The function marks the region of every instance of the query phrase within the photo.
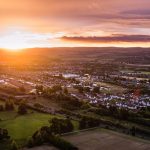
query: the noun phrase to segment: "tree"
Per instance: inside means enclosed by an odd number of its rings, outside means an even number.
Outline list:
[[[25,103],[21,102],[21,103],[18,107],[18,113],[22,115],[26,114],[27,113],[27,109]]]
[[[8,137],[8,131],[9,130],[0,128],[0,140],[7,139],[11,138],[10,137],[9,135]]]

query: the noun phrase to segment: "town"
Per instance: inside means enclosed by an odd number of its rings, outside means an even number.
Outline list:
[[[124,53],[126,53],[135,59],[135,53],[130,53],[127,49],[126,51],[122,50],[118,53],[114,50],[107,50],[107,54],[101,50],[100,51],[96,50],[95,55],[90,60],[90,50],[88,49],[89,55],[85,49],[77,51],[74,48],[68,52],[59,50],[53,54],[57,58],[45,58],[41,64],[41,60],[35,61],[38,56],[32,56],[35,60],[33,61],[27,59],[24,64],[17,63],[12,60],[12,63],[5,61],[1,62],[0,79],[0,111],[4,113],[9,110],[6,106],[10,104],[10,111],[13,107],[14,119],[16,116],[17,106],[19,115],[26,114],[26,115],[31,113],[33,115],[39,113],[39,123],[43,116],[41,115],[60,116],[63,118],[69,118],[75,125],[76,130],[99,126],[102,128],[107,128],[117,131],[134,135],[141,138],[150,139],[149,135],[150,97],[150,67],[146,61],[141,64],[136,61],[141,61],[141,57],[147,57],[148,49],[141,49],[145,51],[145,55],[137,54],[135,62],[131,64],[129,60],[124,59],[120,60],[120,57],[124,57]],[[91,124],[83,127],[82,122],[85,118],[92,121]],[[78,55],[81,51],[83,54],[83,58],[86,53],[86,58],[79,60]],[[3,127],[3,122],[6,121],[0,114],[1,123],[0,121],[0,127]],[[111,61],[105,61],[114,53],[116,53],[111,59]],[[8,56],[18,60],[21,56]],[[136,54],[140,50],[135,50]],[[136,131],[132,132],[135,127]],[[40,126],[36,126],[37,130]],[[51,56],[52,51],[48,56]],[[28,54],[20,54],[22,55],[29,55]],[[105,59],[103,59],[104,55],[105,53]]]

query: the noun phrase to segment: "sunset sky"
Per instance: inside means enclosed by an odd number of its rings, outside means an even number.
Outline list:
[[[0,0],[0,48],[17,48],[40,47],[55,47],[78,46],[116,46],[131,47],[133,46],[150,47],[150,0]]]

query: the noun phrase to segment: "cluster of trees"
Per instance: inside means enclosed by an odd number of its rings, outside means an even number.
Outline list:
[[[73,145],[65,140],[61,138],[57,135],[62,133],[71,132],[73,130],[73,126],[70,120],[71,119],[62,119],[54,118],[50,121],[50,125],[49,127],[47,126],[42,127],[40,130],[36,131],[33,135],[28,141],[27,145],[28,147],[32,147],[44,144],[44,143],[48,143],[53,145],[58,148],[62,150],[77,150],[78,148]]]
[[[52,133],[56,134],[60,134],[69,132],[73,131],[74,128],[72,123],[70,119],[69,118],[65,119],[54,118],[50,120],[49,121],[50,125],[51,123],[50,129]]]
[[[79,122],[79,129],[85,129],[94,127],[98,127],[100,124],[100,120],[95,118],[85,116],[81,118]]]
[[[15,105],[13,100],[6,100],[5,103],[4,107],[3,105],[0,105],[0,111],[5,111],[3,110],[9,111],[13,111],[15,109]],[[18,114],[21,114],[22,115],[27,113],[27,107],[24,101],[19,102],[21,103],[17,103],[19,104],[18,109]]]
[[[95,109],[93,109],[89,110],[99,115],[104,115],[114,117],[115,119],[124,120],[132,122],[146,126],[150,126],[150,123],[148,118],[150,117],[150,112],[147,108],[144,112],[144,110],[137,112],[139,113],[135,112],[134,112],[130,110],[123,108],[120,109],[115,106],[110,106],[108,110],[108,108],[105,107],[107,106],[100,106],[99,108]]]
[[[62,85],[55,85],[49,88],[45,88],[41,85],[37,85],[36,88],[38,94],[41,93],[45,96],[47,97],[54,93],[59,92],[57,91],[62,91],[63,90],[61,86]]]
[[[96,117],[80,116],[81,119],[79,123],[79,128],[82,129],[90,128],[99,126],[109,129],[120,131],[124,133],[131,134],[133,136],[139,136],[148,137],[149,139],[150,135],[150,131],[147,129],[142,127],[132,126],[126,126],[124,123],[112,121],[110,120],[100,119],[94,118]]]
[[[60,92],[61,93],[56,93],[45,95],[44,96],[56,102],[60,105],[65,109],[71,110],[75,110],[80,109],[83,104],[83,101],[80,101],[79,99],[68,94],[67,94]],[[66,93],[68,93],[67,90],[64,89],[65,92],[66,90]]]
[[[12,140],[8,134],[8,130],[6,129],[4,129],[0,128],[0,142],[4,143],[5,142],[6,143],[2,149],[6,149],[4,148],[11,150],[18,150],[19,149],[17,143],[13,140]]]
[[[0,141],[5,139],[9,139],[11,137],[9,136],[8,135],[8,131],[9,130],[0,128]]]
[[[57,94],[55,97],[55,99],[64,109],[75,110],[80,109],[82,107],[83,103],[83,102],[78,99],[78,98],[70,96],[71,95],[67,95],[60,93],[61,94]]]
[[[91,91],[90,87],[89,87],[75,86],[77,87],[74,88],[78,89],[79,93],[89,92],[96,93],[100,93],[100,87],[99,86],[95,86]]]
[[[57,136],[51,133],[49,129],[49,127],[45,126],[43,127],[39,130],[34,133],[32,137],[28,140],[27,146],[30,148],[32,147],[41,145],[45,143],[48,143],[62,150],[78,150],[78,148],[73,145],[60,137],[61,136]]]
[[[126,120],[129,116],[128,117],[129,113],[127,109],[119,109],[115,106],[110,106],[108,109],[106,106],[102,106],[102,105],[98,108],[93,108],[88,110],[99,115],[107,116],[111,116],[117,119]]]
[[[79,100],[79,99],[68,94],[69,93],[67,88],[65,87],[62,89],[61,85],[54,85],[53,87],[44,89],[40,86],[38,86],[39,91],[42,91],[42,95],[45,97],[50,99],[53,100],[59,104],[65,109],[72,109],[70,110],[80,109],[83,103],[83,102]],[[36,106],[39,107],[39,105]],[[42,89],[44,90],[41,90]]]

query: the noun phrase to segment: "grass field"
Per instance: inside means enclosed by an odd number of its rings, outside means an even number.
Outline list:
[[[64,136],[64,138],[79,148],[79,150],[135,150],[149,150],[150,148],[150,142],[148,141],[143,140],[126,135],[125,135],[111,131],[102,129],[97,129],[95,130],[87,131],[85,132],[81,132],[70,135]]]
[[[19,145],[23,145],[27,142],[28,138],[32,136],[35,131],[36,131],[43,126],[48,126],[50,125],[48,121],[54,117],[64,118],[63,117],[65,116],[57,115],[52,115],[38,112],[34,111],[33,111],[29,109],[27,114],[25,115],[18,115],[17,111],[17,107],[19,107],[15,105],[15,110],[13,111],[4,111],[0,112],[0,128],[7,129],[9,134],[10,137],[11,135],[11,139],[14,139]],[[77,121],[72,121],[73,125],[74,125],[74,129],[77,130],[79,125]],[[0,104],[4,106],[5,103],[2,101],[0,101]],[[5,146],[4,144],[0,144],[0,150],[1,150],[1,147]]]
[[[14,139],[20,144],[24,143],[29,137],[33,135],[32,134],[42,126],[47,125],[49,125],[48,120],[54,116],[46,114],[44,114],[36,112],[21,116],[17,116],[17,113],[15,112],[0,112],[0,118],[5,121],[1,121],[0,124],[0,128],[3,128],[8,129],[9,135]]]
[[[21,115],[23,116],[18,115],[16,111],[9,111],[7,112],[0,112],[0,120],[1,118],[0,124],[0,128],[3,128],[8,129],[9,134],[13,140],[14,139],[19,145],[25,144],[28,138],[32,136],[34,132],[40,128],[41,127],[47,125],[49,126],[49,124],[48,120],[54,117],[61,117],[63,116],[59,116],[35,112],[26,114],[27,115]],[[78,122],[76,121],[72,121],[73,124],[76,131],[78,128]]]

